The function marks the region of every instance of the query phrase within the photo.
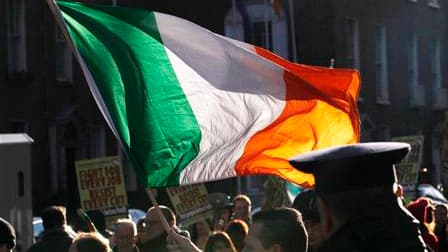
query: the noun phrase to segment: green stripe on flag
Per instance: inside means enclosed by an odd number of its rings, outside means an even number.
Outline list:
[[[73,40],[93,77],[109,112],[131,159],[139,177],[146,185],[157,186],[179,185],[179,174],[188,163],[195,158],[199,150],[201,135],[197,121],[180,85],[161,41],[153,13],[144,11],[125,8],[109,8],[91,7],[86,5],[70,2],[58,1]],[[150,29],[142,30],[133,25],[136,21]]]

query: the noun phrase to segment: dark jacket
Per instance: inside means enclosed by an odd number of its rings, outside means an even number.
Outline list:
[[[141,243],[137,243],[138,248],[139,246],[140,252],[169,252],[167,248],[167,233],[165,232],[163,233],[157,237],[143,244]],[[174,226],[174,230],[178,233],[186,237],[190,238],[189,232],[184,230],[182,230]]]
[[[440,226],[436,226],[435,233],[438,238],[439,246],[439,252],[441,252],[448,251],[448,244],[446,228],[446,224]]]
[[[56,230],[44,231],[40,239],[32,246],[26,251],[28,252],[67,252],[72,242],[73,238],[69,233],[61,229],[62,230]]]
[[[371,209],[351,219],[328,239],[324,241],[317,251],[320,252],[334,251],[355,252],[426,252],[427,250],[419,231],[418,226],[418,221],[405,213],[402,209],[397,206],[392,206],[375,209]]]

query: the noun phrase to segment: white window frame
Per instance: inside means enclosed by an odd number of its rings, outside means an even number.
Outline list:
[[[447,92],[446,88],[443,88],[442,83],[441,57],[441,46],[440,41],[436,39],[432,42],[431,55],[431,63],[432,89],[432,106],[434,110],[440,109],[444,109],[448,107]]]
[[[390,104],[389,97],[388,71],[387,56],[387,46],[386,27],[383,25],[377,25],[375,28],[375,61],[376,83],[376,99],[377,103],[382,104]]]
[[[55,63],[56,80],[63,82],[72,82],[73,76],[72,54],[68,46],[65,38],[60,28],[55,24],[55,49],[56,65]],[[60,66],[64,70],[60,73],[58,70]],[[63,58],[60,61],[59,58]]]
[[[433,87],[437,89],[443,88],[442,87],[441,64],[441,56],[440,41],[438,40],[434,40],[433,42],[431,56],[431,72],[433,79]]]
[[[89,129],[89,146],[90,146],[88,155],[92,158],[96,158],[105,157],[106,155],[106,135],[104,127],[98,126],[90,126]]]
[[[408,41],[408,71],[409,81],[411,86],[417,86],[418,84],[419,75],[418,68],[418,55],[417,36],[415,33],[411,35],[410,41]]]
[[[359,37],[359,25],[357,19],[352,17],[346,17],[344,21],[345,31],[345,35],[346,57],[347,67],[348,67],[360,70],[360,60]]]
[[[6,0],[6,15],[7,33],[8,67],[8,74],[14,74],[25,73],[27,70],[26,47],[25,12],[25,0]],[[17,15],[13,15],[14,12]]]
[[[267,22],[271,22],[271,34],[268,34],[268,40],[272,40],[272,51],[281,57],[288,58],[288,29],[286,17],[286,13],[282,10],[280,16],[276,15],[271,5],[261,3],[257,4],[249,4],[245,6],[249,16],[250,23]],[[237,40],[244,41],[244,36],[243,19],[239,11],[233,8],[231,8],[227,13],[225,19],[225,36],[227,36]]]
[[[419,63],[418,55],[418,37],[416,33],[411,33],[408,43],[408,73],[410,105],[413,107],[420,107],[425,105],[425,91],[424,86],[419,84],[419,68],[418,61]]]

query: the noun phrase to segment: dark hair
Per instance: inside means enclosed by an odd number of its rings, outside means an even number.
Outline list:
[[[208,218],[203,219],[199,220],[191,225],[189,229],[190,230],[190,234],[191,240],[195,243],[196,243],[199,235],[197,231],[197,224],[202,221],[204,221],[208,226],[210,230],[213,230],[212,224],[210,219]]]
[[[317,201],[316,194],[314,190],[305,190],[296,196],[293,203],[292,208],[297,209],[302,215],[303,220],[307,221],[311,221],[316,223],[320,223],[320,218],[319,213],[317,207]]]
[[[215,246],[215,245],[217,242],[221,242],[225,244],[228,248],[230,248],[232,252],[237,252],[237,251],[232,241],[226,232],[218,231],[210,235],[208,239],[204,249],[203,252],[214,252]]]
[[[100,235],[99,233],[95,233],[91,232],[93,233],[79,233],[75,238],[72,246],[76,246],[75,247],[78,252],[109,252],[110,250],[108,242],[108,240]]]
[[[232,220],[227,226],[225,229],[225,231],[230,237],[235,246],[238,251],[242,251],[242,250],[244,246],[244,240],[247,236],[249,227],[248,226],[245,221],[237,219],[236,220]]]
[[[240,195],[235,196],[232,201],[233,204],[236,204],[234,203],[238,201],[242,201],[244,202],[249,206],[253,205],[252,204],[251,200],[247,195],[243,194],[238,194]]]
[[[437,204],[435,207],[435,209],[439,208],[443,208],[446,212],[448,212],[448,208],[447,205],[443,204]]]
[[[15,247],[16,243],[16,238],[15,231],[13,227],[9,222],[2,218],[0,218],[0,246],[4,244],[5,244],[7,248],[11,250]]]
[[[139,219],[136,224],[137,232],[141,232],[145,227],[145,223],[144,225],[146,219],[144,218],[146,217],[143,217]]]
[[[292,208],[278,208],[276,209],[259,211],[253,215],[253,224],[258,223],[262,224],[262,229],[258,236],[262,243],[263,247],[267,249],[275,244],[279,244],[283,252],[294,252],[307,251],[308,243],[308,237],[300,212]]]
[[[42,217],[43,225],[44,229],[47,230],[64,226],[66,223],[66,211],[65,207],[61,206],[51,206],[43,210],[41,217]]]

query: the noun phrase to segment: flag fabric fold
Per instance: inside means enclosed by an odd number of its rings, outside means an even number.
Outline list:
[[[138,9],[85,4],[57,0],[59,10],[55,9],[55,17],[63,20],[75,53],[83,70],[90,89],[108,124],[125,149],[139,178],[149,187],[162,187],[196,183],[246,175],[266,174],[279,176],[298,185],[308,187],[314,184],[312,175],[299,172],[289,165],[288,159],[299,153],[336,145],[352,143],[359,141],[359,118],[356,104],[359,90],[359,74],[355,71],[314,67],[291,63],[266,50],[221,36],[183,19],[165,14]]]

